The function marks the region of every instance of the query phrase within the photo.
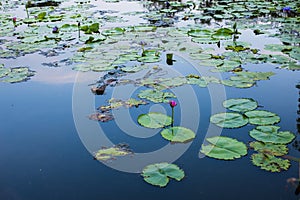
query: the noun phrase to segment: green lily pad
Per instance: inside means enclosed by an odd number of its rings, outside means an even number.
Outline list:
[[[115,157],[125,156],[126,155],[132,154],[134,153],[130,150],[128,145],[124,144],[118,144],[120,145],[116,145],[113,147],[107,148],[103,148],[97,151],[94,156],[96,157],[94,158],[98,160],[105,161],[115,159]]]
[[[286,145],[270,143],[266,143],[255,141],[257,142],[251,142],[250,145],[254,150],[264,154],[269,154],[275,156],[282,156],[287,154],[288,153],[288,149]]]
[[[243,126],[247,124],[248,123],[248,119],[242,115],[238,113],[217,113],[219,114],[215,114],[210,117],[210,122],[214,123],[215,124],[220,127],[225,128],[238,128]]]
[[[155,103],[160,103],[167,102],[170,101],[166,98],[176,98],[176,97],[173,93],[167,92],[157,91],[159,90],[146,89],[148,90],[142,90],[138,95],[139,98],[144,98],[149,100]]]
[[[165,163],[161,163],[153,164],[149,165],[144,168],[141,175],[143,176],[145,181],[150,184],[155,186],[164,187],[168,184],[170,178],[179,181],[183,179],[185,175],[183,170],[180,169],[177,165],[173,164],[166,163],[164,162]]]
[[[172,127],[165,129],[161,132],[161,134],[165,139],[170,141],[173,142],[186,142],[191,140],[195,138],[195,133],[191,130],[187,128],[177,126],[179,127]]]
[[[238,98],[236,99],[229,99],[223,102],[223,106],[228,109],[234,111],[243,113],[249,111],[256,109],[258,105],[256,101],[252,99],[248,98]]]
[[[172,118],[164,114],[156,112],[150,112],[147,114],[143,114],[139,115],[138,119],[138,123],[143,126],[149,128],[163,128],[163,127],[171,125],[172,121]]]
[[[274,156],[258,153],[259,154],[254,154],[251,156],[251,160],[254,165],[259,167],[267,171],[275,172],[279,172],[283,170],[287,170],[290,166],[290,161],[285,159],[277,158]]]
[[[218,39],[231,39],[233,34],[235,33],[230,29],[228,28],[221,28],[217,30],[212,36],[213,38]]]
[[[247,153],[247,147],[244,143],[232,138],[220,136],[216,136],[216,137],[207,138],[206,140],[210,143],[207,145],[202,144],[202,146],[200,152],[206,155],[207,156],[218,159],[227,160],[233,160],[237,158],[239,158],[246,155]]]
[[[288,131],[277,131],[281,128],[277,126],[257,126],[257,127],[249,132],[250,134],[250,136],[259,141],[267,143],[268,142],[278,144],[287,144],[291,142],[295,137],[296,136],[292,133]]]
[[[244,114],[249,118],[249,123],[256,125],[271,125],[279,122],[280,121],[280,117],[276,114],[268,111],[260,110],[256,110],[252,111],[249,111]]]

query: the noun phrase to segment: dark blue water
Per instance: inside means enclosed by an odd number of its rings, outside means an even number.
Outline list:
[[[1,99],[0,108],[1,112],[0,119],[0,170],[0,199],[6,200],[13,199],[33,200],[38,199],[52,200],[57,199],[116,199],[120,198],[131,199],[226,199],[298,199],[294,194],[294,189],[286,183],[286,179],[298,176],[298,165],[294,161],[288,171],[279,173],[266,172],[251,164],[249,155],[234,161],[224,161],[207,158],[199,159],[198,154],[205,133],[207,129],[210,115],[210,97],[208,89],[195,87],[195,91],[198,95],[201,114],[196,138],[188,149],[175,163],[185,171],[186,177],[180,182],[171,180],[166,188],[157,188],[145,183],[139,174],[122,172],[110,168],[94,159],[83,145],[77,133],[72,116],[72,94],[73,84],[52,84],[33,81],[16,84],[0,84],[0,95]],[[295,86],[299,80],[299,73],[285,70],[277,70],[272,66],[260,66],[267,70],[274,70],[277,74],[267,81],[258,81],[258,86],[248,89],[239,89],[226,87],[226,94],[228,98],[246,97],[255,98],[264,109],[277,113],[281,118],[281,130],[288,130],[297,134],[296,123],[298,103],[298,90]],[[122,133],[116,126],[114,120],[100,125],[107,131],[111,132],[110,138],[115,142],[125,142],[131,145],[132,149],[138,152],[148,152],[162,147],[167,143],[158,134],[152,137],[144,139],[132,137]],[[233,137],[245,142],[252,141],[247,132],[255,127],[248,125],[244,128],[229,130],[223,130],[222,135]],[[131,112],[134,119],[141,112],[145,112],[150,109],[151,104],[137,109],[132,107]],[[299,152],[289,145],[290,155],[299,156]],[[168,105],[162,106],[170,113]],[[176,116],[175,122],[179,120],[180,116]],[[191,123],[195,120],[191,119]]]

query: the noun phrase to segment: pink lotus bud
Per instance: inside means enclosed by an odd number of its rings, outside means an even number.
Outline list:
[[[14,17],[12,19],[14,23],[18,20],[16,19],[18,18]]]
[[[176,106],[177,104],[177,102],[173,100],[169,101],[169,103],[172,108]]]

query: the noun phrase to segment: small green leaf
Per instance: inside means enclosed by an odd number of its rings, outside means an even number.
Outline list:
[[[171,125],[172,121],[172,118],[164,114],[156,112],[150,112],[147,114],[143,114],[139,115],[138,119],[138,123],[143,126],[149,128],[163,128],[163,127]]]
[[[168,183],[169,182],[169,178],[172,178],[178,181],[179,181],[183,179],[185,175],[183,170],[180,169],[177,165],[173,164],[166,163],[164,162],[165,163],[161,163],[153,164],[149,165],[144,168],[141,175],[145,178],[144,179],[146,182],[155,186],[165,187]]]
[[[173,94],[169,92],[164,92],[156,90],[148,89],[146,90],[142,90],[138,95],[139,98],[144,98],[149,100],[155,103],[160,103],[167,102],[170,101],[166,98],[175,98],[177,97]]]
[[[164,129],[161,133],[162,136],[166,139],[172,142],[186,142],[191,140],[195,138],[195,133],[191,130],[187,128],[183,127],[169,127],[171,128]]]
[[[296,136],[292,133],[288,131],[282,131],[278,132],[278,130],[281,128],[277,126],[257,126],[257,127],[249,132],[250,134],[250,136],[259,141],[267,143],[268,142],[278,144],[287,144],[291,142],[295,137]]]
[[[242,156],[245,156],[247,153],[247,147],[244,143],[240,142],[237,140],[232,138],[220,136],[216,136],[216,137],[207,138],[206,140],[210,143],[207,145],[202,144],[202,146],[200,152],[210,157],[218,159],[229,160],[233,160]]]

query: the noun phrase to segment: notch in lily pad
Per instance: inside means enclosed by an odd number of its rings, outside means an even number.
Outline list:
[[[162,163],[158,163],[149,165],[144,168],[141,174],[144,178],[144,182],[145,181],[150,184],[155,186],[164,187],[168,184],[170,179],[174,179],[178,181],[180,181],[184,178],[185,174],[183,170],[178,167],[177,165],[164,162]]]

